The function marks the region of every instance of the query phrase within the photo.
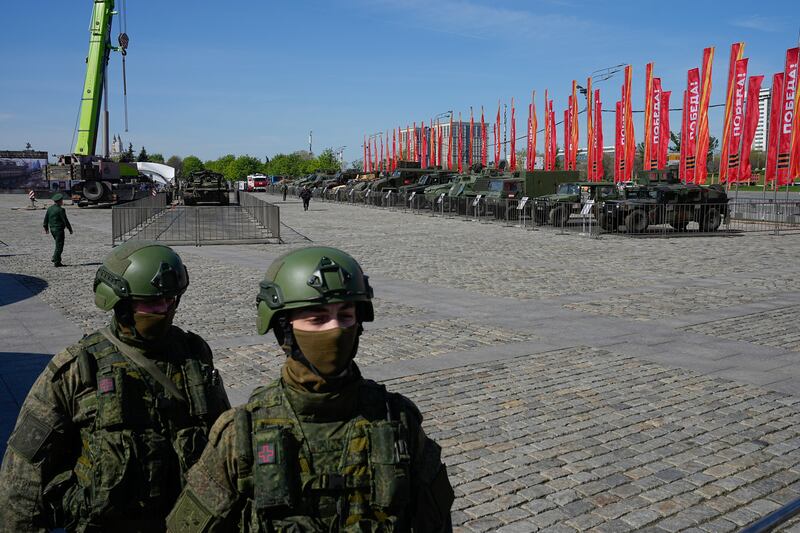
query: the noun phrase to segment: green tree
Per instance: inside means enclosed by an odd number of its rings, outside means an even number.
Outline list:
[[[320,170],[334,172],[341,170],[341,165],[336,155],[331,148],[326,148],[317,158],[317,168]]]
[[[187,175],[193,172],[203,170],[205,167],[201,160],[197,156],[191,155],[183,159],[182,164],[181,175]]]
[[[247,155],[243,155],[238,157],[231,163],[227,167],[228,174],[225,175],[226,179],[233,180],[244,180],[248,175],[258,173],[263,171],[263,166],[260,160],[255,157]]]
[[[134,150],[131,142],[127,150],[123,152],[120,156],[120,162],[134,162]]]
[[[223,156],[216,160],[209,160],[204,163],[205,168],[224,175],[227,179],[230,174],[230,170],[227,168],[235,161],[236,157],[232,154],[228,154]]]
[[[363,159],[359,159],[354,161],[350,164],[350,168],[362,171],[364,167],[364,164]]]
[[[149,154],[148,157],[148,161],[151,162],[164,164],[164,159],[163,155],[159,153],[154,153],[156,154]]]
[[[166,165],[170,166],[176,170],[176,172],[180,173],[183,164],[183,160],[177,155],[173,155],[167,160]]]
[[[137,162],[149,162],[148,155],[144,146],[142,146],[141,150],[137,158]]]

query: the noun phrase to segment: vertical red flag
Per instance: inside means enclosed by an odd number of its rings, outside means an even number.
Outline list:
[[[425,127],[424,122],[422,122],[421,125],[420,133],[422,137],[422,141],[421,168],[428,168],[428,153],[429,149],[428,144],[428,132]]]
[[[484,117],[484,110],[482,105],[481,108],[481,162],[484,167],[487,166],[487,151],[488,147],[487,144],[488,134],[486,130],[485,122]]]
[[[645,153],[645,157],[649,159],[649,169],[655,169],[659,168],[658,159],[660,151],[661,143],[668,143],[668,136],[662,128],[662,87],[660,78],[652,78],[650,96],[651,103],[650,108],[650,127],[645,136],[650,138],[649,149],[646,146]]]
[[[535,90],[532,93],[532,113],[531,136],[529,156],[530,162],[530,169],[531,171],[535,170],[536,150],[537,140],[538,120],[536,112],[535,97]]]
[[[533,104],[529,102],[528,111],[527,129],[526,148],[526,156],[525,171],[532,171],[531,162],[531,144],[533,135],[532,134],[532,108]]]
[[[396,135],[397,131],[393,129],[392,134],[392,160],[391,169],[392,171],[396,169],[396,163],[397,159],[396,150],[396,142],[397,138]]]
[[[794,119],[794,123],[792,135],[791,153],[790,160],[790,179],[797,180],[800,176],[800,112],[797,111],[800,106],[800,90],[795,90]]]
[[[511,112],[510,143],[510,170],[515,172],[516,168],[516,139],[515,110],[514,99],[512,96],[511,101]]]
[[[594,111],[595,115],[594,132],[594,154],[593,158],[595,170],[594,173],[595,181],[602,181],[604,177],[604,172],[603,157],[604,151],[602,111],[602,106],[599,88],[594,93]]]
[[[571,137],[570,142],[571,153],[570,151],[571,166],[571,170],[577,170],[577,155],[579,140],[579,124],[578,117],[579,105],[577,95],[577,85],[576,80],[572,80],[572,96],[570,133]]]
[[[680,142],[681,141],[679,153],[680,157],[679,175],[681,180],[685,183],[688,183],[687,170],[687,155],[688,133],[688,121],[687,121],[689,112],[688,95],[688,90],[684,90],[683,95],[683,102],[681,120]]]
[[[615,162],[614,183],[618,182],[625,181],[623,169],[624,161],[623,126],[623,116],[622,101],[617,101],[615,105],[616,106],[615,123]]]
[[[688,70],[687,85],[687,105],[685,109],[686,117],[687,134],[686,141],[686,183],[698,183],[697,176],[697,162],[698,128],[700,104],[700,72],[698,68]]]
[[[381,170],[380,165],[379,165],[377,137],[373,137],[373,148],[374,166],[374,170],[379,171]]]
[[[556,161],[558,146],[556,124],[555,114],[554,107],[554,100],[550,98],[549,105],[549,116],[551,132],[550,159],[551,157],[551,169],[555,171],[556,165]]]
[[[545,128],[544,137],[544,170],[549,171],[551,170],[550,153],[550,146],[552,133],[550,129],[550,119],[548,95],[547,89],[545,90],[544,115]]]
[[[778,73],[773,76],[773,82],[771,92],[770,115],[768,130],[768,143],[767,164],[765,172],[765,182],[775,182],[777,174],[777,158],[780,135],[781,110],[784,80],[784,73]]]
[[[654,129],[653,128],[654,94],[653,62],[646,64],[645,89],[644,145],[643,160],[643,170],[649,170],[652,168],[653,138]]]
[[[416,122],[413,122],[413,126],[412,155],[412,161],[419,161],[419,157],[418,142]]]
[[[565,111],[564,124],[564,170],[572,170],[572,141],[573,139],[571,129],[572,131],[573,122],[572,118],[573,114],[574,103],[572,95],[568,95],[568,105]]]
[[[380,137],[380,147],[379,168],[381,169],[385,169],[384,164],[384,151],[383,134],[381,134]]]
[[[625,135],[627,131],[626,124],[627,124],[626,103],[626,92],[627,70],[626,71],[626,81],[623,82],[621,93],[621,116],[619,120],[620,127],[619,140],[620,149],[619,170],[619,181],[626,181],[626,169],[627,149],[625,141]]]
[[[748,83],[748,87],[744,127],[741,151],[741,158],[738,175],[738,181],[750,181],[752,175],[752,171],[750,159],[750,154],[760,114],[759,105],[759,95],[764,75],[760,76],[751,76]]]
[[[777,160],[777,186],[789,185],[792,181],[790,177],[790,169],[793,127],[794,123],[795,104],[798,80],[798,56],[800,56],[800,48],[792,48],[787,50],[784,74],[783,91],[781,102],[780,127]]]
[[[660,106],[661,110],[661,125],[660,129],[661,133],[660,138],[661,138],[658,155],[658,169],[665,169],[667,163],[668,149],[671,137],[670,136],[670,115],[669,111],[671,91],[663,91],[662,89]]]
[[[459,111],[458,130],[458,135],[457,158],[457,170],[460,174],[463,170],[462,162],[463,160],[463,134],[462,136],[463,128],[463,124],[461,114]]]
[[[707,165],[707,157],[709,146],[709,135],[708,110],[712,87],[712,72],[714,52],[714,47],[704,48],[701,76],[700,110],[698,122],[698,133],[696,151],[696,164],[695,183],[701,184],[705,184],[708,172]]]
[[[496,117],[496,133],[497,141],[495,144],[495,166],[497,167],[500,161],[501,155],[501,135],[502,131],[501,122],[501,103],[502,102],[498,101],[498,109]]]
[[[726,172],[724,177],[720,173],[720,182],[726,182],[731,183],[739,181],[740,155],[740,147],[743,134],[747,70],[748,59],[740,59],[735,62],[734,74],[732,81],[732,85],[734,89],[733,99],[731,103],[730,129],[728,133],[727,159]]]
[[[729,72],[726,89],[726,99],[721,148],[720,167],[719,171],[720,183],[724,183],[727,181],[728,167],[730,163],[729,153],[730,145],[729,139],[731,134],[731,122],[733,114],[734,86],[734,75],[737,61],[742,59],[744,50],[744,43],[739,42],[731,45],[729,65]],[[728,181],[732,182],[736,181],[735,176]]]
[[[569,108],[564,110],[564,120],[563,124],[564,140],[564,147],[563,151],[564,157],[564,163],[563,168],[566,170],[571,170],[571,134],[570,130],[571,126],[571,118]]]
[[[451,111],[449,122],[449,129],[447,157],[447,166],[448,170],[452,170],[453,164],[453,116]]]
[[[442,150],[443,142],[443,133],[441,125],[437,125],[438,133],[438,143],[439,147],[438,154],[438,161],[437,163],[439,167],[442,167],[442,156],[443,148]]]
[[[595,181],[595,176],[596,166],[594,163],[594,141],[595,143],[593,125],[593,100],[594,96],[592,91],[591,82],[591,76],[587,80],[586,96],[587,104],[587,160],[587,179],[590,181]]]
[[[625,180],[630,181],[633,176],[634,164],[636,149],[634,130],[632,102],[632,65],[627,65],[625,69],[625,100],[624,104],[625,109],[624,114],[624,125],[625,129],[624,133],[625,145]]]
[[[470,105],[470,121],[468,141],[468,146],[467,148],[468,152],[467,160],[470,167],[474,162],[474,153],[473,148],[475,135],[474,124],[474,120],[473,109]]]

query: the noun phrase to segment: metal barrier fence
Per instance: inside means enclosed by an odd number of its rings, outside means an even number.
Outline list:
[[[136,233],[140,228],[147,224],[156,216],[167,209],[167,193],[159,193],[155,196],[149,196],[118,206],[112,206],[112,245],[126,240],[126,236]]]
[[[368,207],[410,211],[415,213],[446,218],[460,218],[487,223],[491,222],[533,230],[548,229],[564,233],[573,232],[593,236],[608,234],[635,236],[666,237],[708,235],[720,235],[757,232],[776,234],[800,232],[800,202],[744,199],[723,204],[678,204],[656,205],[649,208],[635,209],[625,206],[609,212],[615,202],[600,203],[593,205],[578,203],[559,203],[530,199],[472,197],[426,196],[422,193],[402,193],[394,191],[347,190],[343,188],[320,189],[312,189],[314,198],[323,201],[347,203]],[[288,196],[297,197],[300,187],[289,187]],[[280,193],[279,187],[273,187],[268,192]]]
[[[236,244],[263,243],[280,241],[280,225],[279,208],[265,201],[246,193],[239,196],[245,205],[217,206],[136,206],[129,204],[112,208],[112,244],[129,240],[153,240],[173,245]]]
[[[265,228],[271,233],[272,237],[280,240],[280,210],[279,206],[270,203],[258,197],[251,193],[240,191],[237,195],[239,205],[249,213],[261,226]]]

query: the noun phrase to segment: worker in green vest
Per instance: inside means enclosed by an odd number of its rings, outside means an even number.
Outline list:
[[[67,229],[72,234],[73,230],[63,207],[63,195],[57,192],[52,198],[54,204],[49,207],[46,211],[43,225],[44,233],[50,233],[53,237],[55,241],[55,250],[51,259],[55,267],[60,267],[64,266],[61,261],[64,244],[64,230]]]
[[[180,257],[169,247],[150,241],[130,241],[114,249],[97,271],[94,282],[95,304],[105,311],[113,311],[110,325],[92,333],[53,357],[32,387],[23,405],[0,468],[0,531],[20,533],[41,532],[56,528],[84,532],[164,532],[166,519],[185,482],[185,474],[203,452],[211,426],[230,406],[220,376],[214,367],[211,349],[201,337],[173,326],[172,319],[190,280]]]
[[[167,520],[168,531],[176,533],[238,531],[245,532],[407,532],[432,533],[452,531],[450,512],[454,497],[439,446],[422,431],[422,416],[410,399],[387,391],[383,385],[363,378],[354,360],[363,323],[373,321],[372,290],[357,261],[336,248],[310,247],[290,252],[273,261],[260,285],[257,301],[259,334],[272,330],[287,356],[280,378],[254,391],[247,404],[223,414],[212,429],[206,450],[187,476],[187,484]]]

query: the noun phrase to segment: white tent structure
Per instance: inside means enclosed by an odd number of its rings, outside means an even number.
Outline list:
[[[176,172],[174,168],[165,164],[149,162],[137,162],[136,165],[139,172],[148,176],[156,182],[165,185],[174,185],[175,177]]]

